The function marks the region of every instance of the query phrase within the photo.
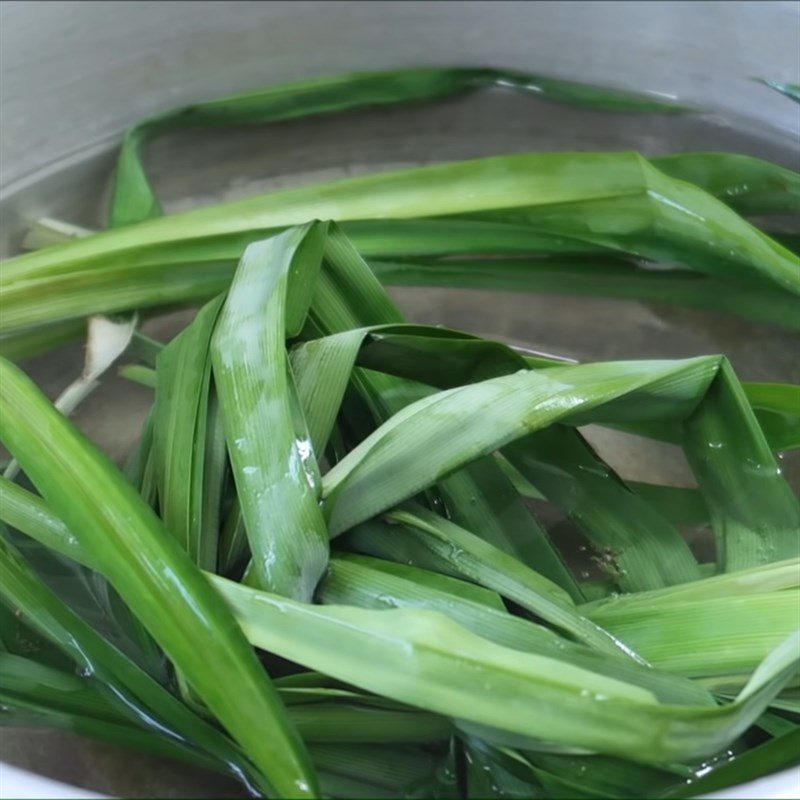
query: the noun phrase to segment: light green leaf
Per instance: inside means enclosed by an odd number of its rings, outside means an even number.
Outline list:
[[[302,327],[319,267],[326,233],[325,225],[313,224],[252,245],[244,255],[210,344],[214,378],[220,402],[220,409],[248,541],[253,558],[254,581],[288,596],[309,599],[327,561],[327,532],[318,504],[318,468],[294,386],[284,344],[285,337],[296,335]]]

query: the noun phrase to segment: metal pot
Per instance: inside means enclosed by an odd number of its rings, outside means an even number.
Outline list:
[[[693,149],[736,149],[797,166],[798,107],[748,79],[753,75],[800,83],[800,24],[796,2],[304,2],[6,2],[0,5],[2,115],[0,204],[4,220],[0,251],[15,252],[26,225],[43,214],[89,225],[102,222],[103,194],[121,131],[142,117],[184,103],[319,74],[410,65],[492,64],[601,84],[660,92],[708,110],[690,120],[603,116],[504,97],[489,96],[449,102],[440,107],[368,112],[310,123],[285,123],[264,131],[232,131],[228,137],[196,135],[191,142],[168,140],[153,147],[153,171],[168,209],[294,182],[311,181],[336,173],[529,149],[640,149],[649,153]],[[409,289],[395,294],[416,319],[450,324],[578,357],[678,356],[724,350],[748,379],[797,379],[798,353],[773,332],[723,318],[611,301],[517,297],[499,293],[489,305],[474,293]],[[167,765],[57,732],[3,734],[3,758],[15,766],[0,766],[1,797],[89,797],[85,789],[128,796],[220,796],[231,788]],[[146,394],[112,380],[80,410],[76,421],[115,456],[121,457],[132,442],[149,400]],[[28,368],[54,394],[77,370],[79,347],[58,356],[34,360]],[[796,797],[798,773],[791,770],[724,793],[724,797]],[[631,473],[646,468],[653,457],[625,451],[619,460]],[[681,481],[681,465],[664,458],[661,477]],[[129,426],[104,424],[111,410]],[[247,185],[232,177],[248,175]]]

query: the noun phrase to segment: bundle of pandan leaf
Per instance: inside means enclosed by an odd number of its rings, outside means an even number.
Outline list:
[[[0,687],[3,725],[60,727],[235,775],[256,795],[296,797],[686,797],[790,766],[800,751],[798,676],[800,573],[800,504],[779,469],[776,453],[800,445],[800,387],[740,382],[725,357],[577,364],[530,355],[468,333],[407,323],[384,289],[384,284],[447,285],[641,299],[719,310],[796,330],[800,327],[799,257],[741,216],[800,211],[800,175],[755,158],[721,152],[649,158],[633,153],[533,153],[438,165],[284,191],[164,217],[142,166],[144,144],[162,131],[197,124],[259,123],[374,105],[429,100],[497,84],[607,111],[687,112],[648,97],[489,69],[417,69],[310,81],[192,106],[147,121],[127,132],[119,159],[108,230],[96,233],[44,219],[27,238],[32,251],[4,262],[0,279],[0,407],[3,443],[15,460],[0,483],[2,617]],[[121,346],[55,407],[14,362],[81,335],[87,317],[130,312],[151,315],[177,305],[202,306],[191,324],[165,345],[135,334],[132,316]],[[125,471],[121,471],[66,418],[132,336],[136,346],[125,375],[154,389],[152,410]],[[624,481],[587,442],[580,427],[592,423],[680,444],[698,482],[695,490]],[[576,572],[525,501],[544,497],[569,515],[606,566],[607,581],[590,583]],[[687,516],[714,529],[716,560],[699,564],[678,528]]]

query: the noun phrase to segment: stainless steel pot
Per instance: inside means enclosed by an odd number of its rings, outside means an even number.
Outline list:
[[[758,75],[800,84],[800,18],[796,2],[60,2],[5,2],[0,5],[1,69],[0,205],[4,219],[0,250],[12,253],[27,223],[49,214],[85,224],[98,224],[114,146],[126,126],[158,110],[253,87],[320,74],[407,65],[493,64],[602,84],[661,92],[709,110],[691,121],[586,116],[584,112],[495,97],[452,102],[441,108],[367,113],[314,123],[287,123],[263,132],[234,131],[222,141],[198,135],[190,148],[170,140],[154,147],[153,168],[169,208],[338,173],[525,149],[641,149],[647,152],[717,148],[749,152],[797,166],[798,107],[748,79]],[[580,357],[671,356],[725,350],[748,378],[798,379],[798,354],[775,333],[720,318],[613,302],[495,295],[491,304],[473,293],[405,290],[396,294],[415,318],[464,327]],[[218,796],[231,788],[204,778],[202,785],[178,768],[64,734],[4,732],[1,756],[16,767],[0,766],[0,797],[88,797],[77,788],[41,777],[40,773],[90,789],[129,796]],[[147,395],[111,382],[80,411],[77,422],[118,457],[130,446],[147,404]],[[795,770],[723,793],[727,797],[797,797],[800,780]],[[29,367],[51,392],[61,388],[77,367],[78,348],[63,357],[37,360]],[[648,464],[625,450],[620,467],[636,474]],[[111,407],[132,424],[123,429],[103,424]],[[669,479],[682,480],[681,466],[665,458],[662,468]],[[232,179],[247,174],[247,185]]]

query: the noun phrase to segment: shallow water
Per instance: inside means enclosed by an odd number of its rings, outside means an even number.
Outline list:
[[[711,115],[674,116],[606,114],[578,110],[500,91],[429,106],[355,113],[309,122],[286,122],[262,128],[232,129],[165,137],[153,145],[148,161],[167,211],[365,172],[488,155],[535,150],[636,150],[653,155],[692,150],[720,150],[752,154],[798,169],[797,142],[743,121]],[[395,288],[391,294],[413,321],[447,325],[546,352],[580,360],[683,357],[720,352],[727,354],[743,379],[800,382],[800,336],[724,315],[628,301],[432,288]],[[45,762],[52,777],[99,791],[131,797],[194,797],[237,796],[241,791],[223,779],[119,749],[62,732],[4,732],[3,759],[40,772]],[[0,251],[4,256],[16,252],[28,224],[44,215],[91,227],[102,225],[114,155],[113,148],[101,144],[48,167],[8,188],[0,196],[3,223]],[[151,391],[112,377],[78,409],[77,423],[119,461],[135,442],[151,398]],[[623,477],[688,486],[694,483],[679,449],[595,428],[587,434]],[[76,344],[26,365],[51,395],[57,394],[80,371],[81,347]],[[571,525],[554,508],[537,508],[566,550],[573,548],[577,568],[591,571],[595,565],[580,555]],[[176,330],[191,316],[183,312],[147,323],[150,334],[163,335]],[[710,558],[707,535],[690,531],[694,551]],[[794,457],[781,463],[794,482],[800,480],[800,462]]]

